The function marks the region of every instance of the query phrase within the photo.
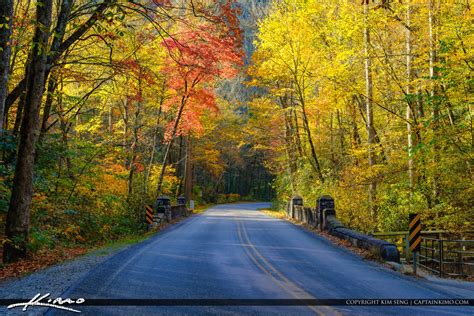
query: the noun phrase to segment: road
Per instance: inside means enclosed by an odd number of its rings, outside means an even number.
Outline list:
[[[244,203],[217,206],[201,214],[188,218],[145,241],[119,253],[93,270],[82,280],[65,293],[64,297],[95,299],[298,299],[424,298],[474,298],[474,287],[472,283],[452,281],[415,279],[390,270],[378,264],[366,261],[347,250],[340,248],[323,238],[288,222],[272,218],[257,210],[268,205],[263,203]],[[158,313],[173,314],[244,314],[353,315],[371,315],[375,314],[394,315],[407,314],[418,315],[465,315],[474,313],[474,307],[394,306],[387,307],[331,306],[179,306],[77,306],[85,315],[154,315]],[[49,310],[48,315],[71,314],[55,310]]]

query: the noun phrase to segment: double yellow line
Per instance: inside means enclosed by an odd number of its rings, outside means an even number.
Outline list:
[[[237,223],[237,233],[246,253],[251,260],[262,272],[272,278],[277,285],[296,299],[314,299],[316,298],[294,283],[287,278],[279,271],[262,255],[254,244],[253,244],[248,236],[247,231],[244,224],[239,220]],[[342,315],[337,311],[331,307],[325,306],[318,307],[312,306],[306,306],[318,315]]]

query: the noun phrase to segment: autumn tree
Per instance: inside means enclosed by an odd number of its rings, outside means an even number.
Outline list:
[[[13,0],[0,1],[0,72],[0,135],[3,131],[4,111],[7,94],[8,77],[10,64],[11,44],[12,23],[13,17],[13,8],[14,4]]]
[[[19,145],[18,156],[10,201],[6,226],[6,235],[8,239],[4,247],[4,258],[5,262],[11,262],[26,256],[30,217],[30,209],[33,187],[33,171],[36,148],[35,147],[39,129],[40,109],[44,86],[47,60],[47,47],[49,36],[49,29],[51,25],[53,1],[45,1],[37,4],[36,9],[36,20],[37,24],[34,37],[30,58],[31,62],[27,69],[25,100],[25,106]]]
[[[169,78],[168,85],[172,91],[171,96],[163,106],[175,108],[175,115],[174,119],[167,129],[167,143],[158,182],[157,191],[161,195],[163,178],[166,170],[168,155],[176,135],[187,135],[193,130],[199,130],[201,125],[199,119],[205,109],[216,109],[214,90],[217,79],[233,77],[237,72],[237,67],[241,64],[242,56],[239,50],[239,30],[235,25],[236,21],[231,8],[229,3],[221,9],[226,13],[225,20],[211,22],[207,21],[201,22],[193,28],[189,29],[189,25],[182,26],[169,38],[162,43],[170,50],[170,58],[165,72]]]
[[[282,1],[272,5],[268,16],[260,22],[253,62],[251,67],[252,85],[267,88],[266,96],[255,98],[249,110],[270,126],[276,121],[282,127],[280,133],[266,133],[264,138],[257,133],[261,125],[248,125],[257,145],[277,144],[279,149],[267,154],[268,163],[278,166],[277,192],[283,201],[296,189],[307,199],[313,199],[323,193],[330,193],[335,197],[340,216],[352,226],[367,231],[379,229],[403,229],[408,210],[417,210],[435,228],[460,227],[468,222],[469,206],[452,195],[454,189],[467,201],[472,201],[472,192],[467,186],[453,180],[453,172],[468,183],[471,172],[466,164],[471,147],[469,124],[465,84],[469,77],[470,38],[467,23],[472,20],[471,7],[465,3],[411,1],[366,1],[358,2],[336,1],[331,3]],[[298,121],[285,119],[291,112],[299,114],[305,130],[303,107],[294,112],[293,107],[281,106],[292,101],[300,105],[302,101],[297,90],[304,78],[307,88],[305,94],[305,111],[310,122],[309,127],[325,181],[314,182],[319,172],[301,172],[314,163],[304,152],[312,147],[308,135],[301,139],[303,154],[291,146],[291,133],[302,135],[296,129]],[[298,168],[289,167],[294,160],[298,161]],[[362,136],[361,129],[367,130],[367,137]],[[459,217],[454,217],[455,209]]]

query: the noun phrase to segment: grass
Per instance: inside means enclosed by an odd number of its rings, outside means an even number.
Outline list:
[[[198,214],[202,213],[208,209],[216,205],[217,204],[202,204],[204,205],[200,205],[196,206],[194,210],[193,209],[193,214]]]
[[[261,211],[266,214],[275,218],[281,219],[285,219],[286,217],[286,212],[282,211],[284,210],[272,209],[264,208],[260,208],[259,211]]]
[[[68,247],[59,246],[54,249],[42,249],[36,253],[31,255],[28,259],[24,259],[14,263],[8,264],[0,264],[0,280],[16,277],[22,277],[30,274],[50,266],[82,256],[94,255],[101,256],[105,256],[120,249],[143,241],[149,238],[166,227],[174,224],[185,218],[184,216],[174,220],[170,223],[159,224],[157,227],[146,232],[139,232],[95,246],[79,245],[72,245]],[[193,213],[201,213],[213,205],[201,205]]]
[[[117,250],[124,247],[135,244],[147,239],[157,231],[151,230],[143,234],[139,234],[126,236],[117,240],[111,241],[101,245],[97,247],[92,248],[88,251],[86,255],[107,255],[113,251]]]

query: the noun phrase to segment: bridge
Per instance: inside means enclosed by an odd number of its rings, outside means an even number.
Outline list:
[[[467,315],[473,312],[473,306],[375,306],[355,306],[363,299],[369,300],[408,299],[468,299],[473,297],[474,283],[434,278],[426,279],[403,275],[381,264],[365,260],[347,249],[339,247],[323,237],[287,221],[271,217],[258,210],[269,207],[269,203],[241,203],[215,206],[203,213],[188,217],[176,224],[169,227],[143,242],[125,249],[94,269],[84,278],[71,287],[63,296],[88,298],[89,303],[79,308],[88,315],[149,315],[157,313],[198,314],[218,314],[231,313],[260,314],[337,315],[366,314]],[[48,311],[48,315],[67,314],[56,309]],[[327,300],[340,299],[339,304],[321,304]]]

